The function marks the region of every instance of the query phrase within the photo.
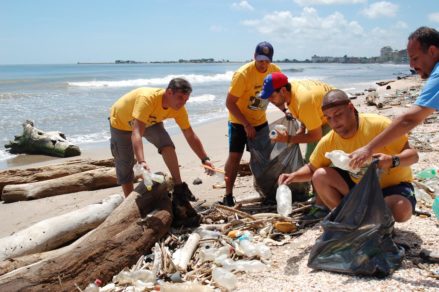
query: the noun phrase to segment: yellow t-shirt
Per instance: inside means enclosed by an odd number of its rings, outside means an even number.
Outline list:
[[[291,113],[305,126],[308,131],[321,127],[327,123],[326,119],[323,114],[321,108],[323,96],[329,91],[335,88],[330,85],[320,81],[312,80],[298,80],[291,82],[292,88],[292,97],[289,105],[288,106]]]
[[[314,168],[326,167],[330,165],[331,161],[324,156],[326,152],[329,152],[335,150],[342,150],[347,153],[350,153],[359,148],[365,145],[385,129],[388,127],[391,121],[388,118],[374,114],[359,114],[359,128],[356,134],[352,137],[348,139],[344,139],[332,130],[320,140],[310,158],[310,163]],[[380,184],[382,188],[390,186],[396,185],[402,182],[411,182],[413,178],[411,168],[409,167],[396,167],[388,170],[384,170],[380,177]],[[408,140],[407,134],[395,140],[390,144],[377,150],[375,153],[382,153],[390,155],[396,155],[400,153]],[[360,177],[354,177],[351,173],[351,178],[355,183],[359,183]]]
[[[188,129],[190,125],[187,112],[185,107],[175,110],[171,108],[166,109],[162,107],[162,99],[166,89],[152,88],[139,88],[127,93],[116,101],[111,108],[110,121],[112,127],[121,130],[128,131],[132,131],[132,122],[134,118],[146,124],[147,127],[173,117],[181,129]]]
[[[280,68],[276,65],[271,63],[265,73],[261,73],[256,69],[255,62],[252,61],[239,68],[234,74],[229,89],[229,93],[234,96],[238,97],[237,105],[241,112],[252,126],[257,126],[267,122],[265,111],[268,104],[268,100],[263,100],[257,97],[262,89],[264,78],[269,74],[275,72],[280,72]],[[239,120],[230,113],[229,114],[229,122],[241,124]]]

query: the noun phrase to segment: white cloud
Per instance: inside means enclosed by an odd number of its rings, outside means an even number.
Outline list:
[[[382,2],[377,2],[372,4],[362,11],[362,13],[366,16],[370,18],[385,17],[393,17],[395,16],[398,9],[398,5],[395,4],[390,2],[384,1],[380,1]]]
[[[232,8],[236,10],[244,10],[253,11],[254,9],[254,7],[247,1],[243,0],[238,3],[234,2],[232,5]]]
[[[266,15],[259,19],[247,20],[241,23],[259,32],[263,38],[281,45],[275,49],[277,56],[302,59],[309,58],[314,54],[322,56],[342,56],[346,54],[350,56],[378,56],[381,47],[389,45],[396,49],[404,49],[406,38],[401,36],[405,31],[407,24],[401,21],[389,27],[383,28],[378,27],[367,31],[356,21],[347,19],[341,12],[335,12],[327,16],[321,16],[316,9],[309,7],[304,7],[300,14],[295,15],[290,11],[277,11]]]
[[[294,0],[294,2],[302,6],[322,5],[345,4],[352,4],[363,3],[367,1],[368,0]]]
[[[432,13],[428,15],[428,19],[433,22],[439,22],[439,12],[434,12],[436,13]]]

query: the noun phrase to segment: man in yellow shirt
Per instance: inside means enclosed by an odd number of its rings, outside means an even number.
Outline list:
[[[267,74],[280,71],[279,67],[271,63],[274,51],[272,45],[267,42],[262,42],[257,45],[254,55],[254,60],[242,66],[234,73],[226,100],[226,106],[229,111],[229,120],[228,124],[229,140],[229,155],[225,164],[226,180],[226,193],[223,199],[223,204],[230,206],[234,205],[233,188],[236,179],[238,167],[246,145],[249,151],[248,140],[253,140],[257,134],[269,143],[269,130],[265,112],[268,102],[260,98],[259,94],[262,89],[263,81]],[[258,144],[264,145],[263,141],[258,141]]]
[[[334,87],[321,81],[311,80],[300,80],[288,82],[288,77],[280,72],[275,72],[267,76],[264,81],[263,89],[261,95],[261,99],[267,99],[287,114],[287,110],[298,120],[301,122],[301,126],[294,136],[283,135],[279,135],[272,141],[297,144],[302,143],[307,143],[307,147],[304,161],[308,162],[311,155],[318,142],[324,135],[330,131],[329,127],[321,109],[321,105],[323,97],[326,93],[335,88]]]
[[[331,161],[325,157],[325,153],[335,150],[341,150],[348,153],[365,145],[377,135],[386,129],[390,124],[390,119],[374,114],[359,114],[345,93],[340,90],[332,90],[324,96],[322,103],[322,110],[332,130],[320,140],[307,165],[290,174],[281,174],[278,181],[279,184],[287,184],[312,180],[313,185],[318,195],[315,207],[306,219],[313,219],[322,218],[325,213],[323,205],[330,209],[334,209],[355,185],[360,180],[358,176],[335,167],[330,167]],[[378,167],[383,170],[380,181],[385,201],[397,222],[403,222],[409,219],[415,208],[416,201],[412,184],[412,174],[410,166],[418,161],[418,155],[416,150],[410,147],[407,136],[402,136],[386,146],[378,148],[374,155],[379,160]]]
[[[133,167],[136,161],[146,170],[150,170],[144,155],[142,137],[146,138],[149,142],[155,145],[162,156],[171,174],[174,184],[173,200],[174,216],[179,217],[178,206],[183,207],[191,217],[199,217],[188,201],[194,198],[186,183],[182,182],[180,174],[178,160],[173,143],[163,124],[163,120],[173,118],[181,129],[185,138],[192,149],[205,165],[213,167],[198,136],[193,131],[190,125],[187,112],[184,106],[192,92],[192,88],[189,82],[181,78],[174,78],[169,83],[166,89],[156,88],[138,88],[126,94],[116,101],[112,107],[110,116],[111,150],[115,159],[116,173],[118,182],[122,187],[126,197],[133,191]]]

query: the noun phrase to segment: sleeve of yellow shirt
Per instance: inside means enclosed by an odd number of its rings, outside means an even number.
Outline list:
[[[325,153],[329,151],[332,151],[327,149],[329,144],[328,140],[328,136],[326,136],[320,140],[310,157],[310,164],[315,168],[326,167],[330,165],[331,161],[327,158],[325,157]]]
[[[245,79],[243,75],[239,72],[235,72],[235,73],[233,76],[229,90],[229,93],[234,96],[239,97],[240,97],[244,94],[245,90]]]

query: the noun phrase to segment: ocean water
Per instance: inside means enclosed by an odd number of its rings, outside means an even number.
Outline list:
[[[58,65],[14,65],[0,66],[0,161],[14,157],[5,150],[4,145],[22,132],[22,123],[26,120],[33,120],[36,127],[44,131],[62,131],[70,141],[80,146],[92,147],[92,145],[109,140],[108,116],[110,107],[120,96],[137,87],[166,87],[170,79],[181,76],[192,82],[193,92],[187,104],[191,124],[194,126],[227,116],[225,105],[225,99],[233,72],[244,63],[217,63],[213,64],[80,64]],[[289,79],[319,79],[351,92],[357,92],[373,86],[375,80],[395,79],[397,75],[410,74],[408,65],[378,64],[303,64],[281,63],[279,65]],[[167,121],[166,126],[172,134],[179,130],[173,121]]]

